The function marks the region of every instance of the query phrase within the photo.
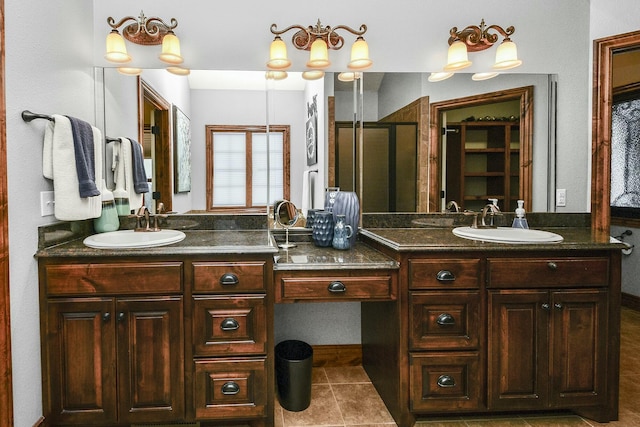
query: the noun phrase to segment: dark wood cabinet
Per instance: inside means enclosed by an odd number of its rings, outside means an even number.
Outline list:
[[[606,383],[607,291],[598,289],[553,291],[541,290],[493,290],[489,292],[488,389],[489,407],[496,410],[561,408],[581,406],[600,406],[606,401]]]
[[[474,251],[414,251],[398,252],[374,241],[366,241],[400,263],[398,307],[377,307],[362,311],[363,330],[373,332],[363,336],[363,365],[398,425],[411,427],[417,418],[435,414],[500,413],[516,411],[569,410],[602,423],[617,419],[619,338],[620,254],[615,251],[563,250],[500,250],[490,246]]]
[[[48,301],[46,365],[48,369],[49,409],[52,423],[84,425],[122,422],[127,423],[153,422],[170,419],[179,420],[184,418],[184,373],[182,311],[182,297],[123,298],[53,298]]]

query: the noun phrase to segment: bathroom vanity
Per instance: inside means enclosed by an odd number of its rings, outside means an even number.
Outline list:
[[[362,321],[371,332],[363,338],[363,364],[398,425],[412,425],[417,417],[439,414],[464,412],[477,413],[543,410],[569,410],[602,423],[618,418],[620,281],[620,248],[610,244],[599,244],[592,241],[589,229],[566,228],[558,231],[565,239],[560,243],[527,245],[480,242],[450,237],[451,229],[371,229],[360,232],[362,240],[400,262],[398,300],[395,305],[382,305],[371,310],[363,308]]]
[[[199,423],[203,426],[246,421],[256,425],[273,425],[274,403],[274,303],[361,301],[363,365],[398,425],[410,426],[420,417],[436,414],[568,409],[602,422],[617,419],[620,286],[620,246],[592,242],[589,228],[562,228],[563,243],[522,245],[471,241],[454,236],[449,228],[378,228],[361,230],[357,246],[347,251],[316,247],[308,240],[289,250],[278,249],[270,230],[187,231],[184,241],[159,248],[109,250],[85,248],[81,239],[41,249],[37,255],[39,261],[44,413],[46,425],[83,425],[122,426],[140,423]]]

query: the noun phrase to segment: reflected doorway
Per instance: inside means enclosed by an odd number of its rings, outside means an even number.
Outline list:
[[[143,147],[145,162],[145,168],[150,186],[150,192],[145,194],[145,204],[151,212],[156,212],[156,202],[162,202],[167,211],[172,211],[172,185],[170,112],[171,104],[161,96],[144,80],[140,79],[139,90],[139,140]]]
[[[362,205],[363,212],[415,212],[417,207],[417,165],[418,127],[416,123],[387,123],[365,122],[363,129],[363,165],[362,178],[367,185],[363,186]],[[335,185],[344,191],[357,191],[353,188],[359,188],[359,176],[354,169],[354,165],[360,164],[358,152],[355,148],[353,122],[336,122],[335,167]]]
[[[491,180],[493,175],[500,174],[513,185],[503,185],[503,199],[525,199],[525,210],[532,211],[532,139],[533,117],[533,86],[518,88],[449,100],[431,104],[430,118],[432,123],[430,138],[430,161],[438,164],[432,164],[429,173],[429,211],[434,212],[442,211],[444,205],[451,199],[443,190],[447,184],[446,170],[451,162],[447,161],[446,140],[448,119],[447,115],[456,111],[462,111],[461,116],[471,115],[466,108],[478,108],[494,104],[516,102],[519,119],[517,133],[509,131],[505,139],[505,147],[501,149],[477,148],[476,157],[484,157],[480,164],[494,164],[493,160],[487,160],[487,154],[492,151],[502,153],[504,166],[501,172],[487,169],[482,173],[475,171],[467,172],[472,175],[483,175]],[[492,195],[485,185],[482,192],[475,187],[476,198]],[[512,159],[510,147],[517,147],[518,159]],[[460,176],[465,174],[464,164],[458,163],[458,172]],[[489,116],[503,116],[503,113],[493,114]],[[508,176],[504,176],[507,169],[506,165],[509,165]],[[504,202],[500,206],[501,210],[505,208]],[[485,117],[477,113],[475,117]],[[448,156],[455,156],[451,151]],[[463,197],[458,192],[457,198]],[[512,210],[513,206],[505,207]],[[483,123],[476,120],[475,123]]]

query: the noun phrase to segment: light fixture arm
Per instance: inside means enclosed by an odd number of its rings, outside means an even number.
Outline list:
[[[363,23],[358,31],[346,25],[339,25],[333,28],[330,26],[323,26],[319,19],[315,26],[304,27],[301,25],[292,25],[282,30],[278,30],[276,23],[272,24],[270,30],[274,35],[279,36],[293,29],[299,30],[292,37],[292,43],[297,49],[304,50],[309,50],[313,41],[319,38],[323,39],[327,44],[328,49],[337,50],[342,48],[344,44],[344,38],[337,33],[338,30],[345,30],[356,36],[360,37],[366,33],[368,27]]]
[[[468,51],[472,52],[481,51],[489,48],[498,41],[500,34],[506,41],[510,41],[510,37],[515,31],[514,26],[510,26],[505,29],[498,25],[494,25],[486,26],[483,18],[479,26],[472,25],[467,27],[460,31],[455,27],[451,28],[450,33],[450,37],[448,41],[449,45],[450,45],[457,40],[464,42],[467,47]],[[492,33],[489,31],[494,31],[497,33]]]
[[[128,40],[134,43],[144,45],[152,45],[161,44],[165,34],[172,32],[177,27],[178,23],[175,18],[171,18],[170,25],[158,17],[146,17],[141,10],[139,17],[128,16],[123,18],[117,23],[113,17],[107,17],[107,23],[114,31],[118,31],[122,26],[128,23],[122,30],[123,36]]]

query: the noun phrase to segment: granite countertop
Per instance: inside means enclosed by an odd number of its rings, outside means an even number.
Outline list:
[[[337,250],[330,247],[319,247],[310,242],[296,243],[296,247],[288,249],[280,249],[279,253],[274,256],[274,270],[324,270],[347,269],[398,269],[400,264],[368,246],[361,242],[356,242],[353,248],[346,250]]]
[[[278,253],[278,249],[273,236],[267,229],[255,230],[185,230],[185,239],[180,242],[165,246],[133,249],[96,249],[85,246],[82,238],[40,249],[36,255],[38,257],[58,257],[81,256],[95,257],[104,256],[160,256],[183,255],[218,254]]]
[[[595,250],[618,248],[623,249],[623,245],[613,238],[608,242],[597,242],[592,237],[590,227],[546,227],[541,229],[561,235],[564,241],[556,243],[543,243],[521,244],[496,243],[466,239],[454,235],[451,228],[369,228],[360,230],[360,236],[382,244],[392,249],[400,252],[413,251],[467,251],[472,250],[495,251],[504,250],[515,251],[580,249]]]

